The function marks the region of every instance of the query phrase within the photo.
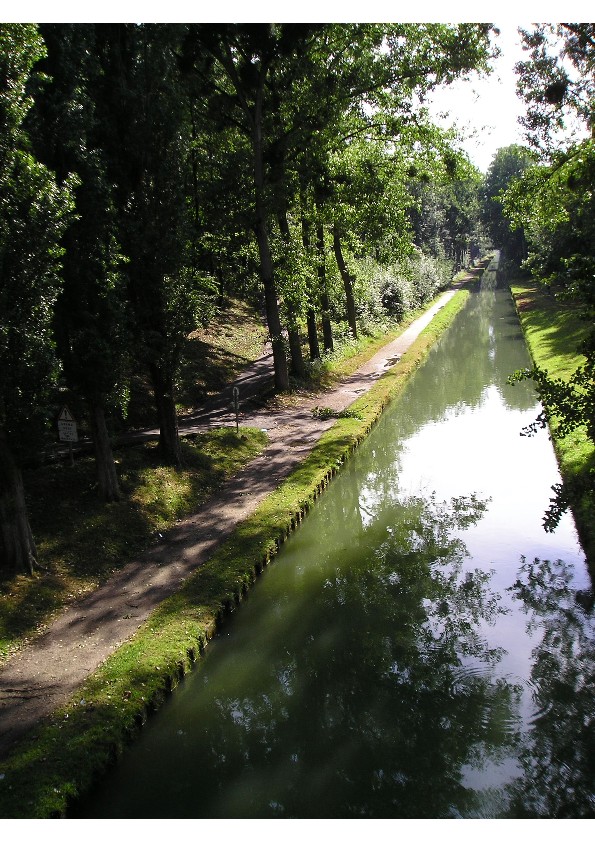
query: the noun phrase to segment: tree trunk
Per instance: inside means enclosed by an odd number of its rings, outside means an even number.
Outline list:
[[[348,322],[354,339],[357,339],[357,329],[355,303],[353,292],[353,280],[349,272],[345,263],[342,251],[340,236],[338,229],[334,226],[333,231],[333,243],[334,251],[337,263],[343,282],[345,291]]]
[[[282,332],[276,288],[273,275],[272,263],[265,220],[261,218],[257,223],[256,232],[260,257],[260,271],[265,293],[265,310],[269,332],[271,338],[273,353],[275,388],[280,391],[287,391],[289,387],[289,377],[287,361],[285,351],[285,343]]]
[[[310,360],[320,359],[320,350],[318,338],[316,318],[316,314],[314,308],[309,308],[307,314],[307,326]]]
[[[318,272],[320,292],[321,312],[324,348],[326,352],[332,352],[334,348],[332,329],[330,318],[330,305],[327,291],[324,238],[324,229],[321,222],[317,227]]]
[[[112,449],[106,425],[104,406],[99,402],[91,402],[90,411],[90,418],[92,434],[94,444],[99,498],[105,502],[112,502],[120,500],[121,496]]]
[[[4,430],[0,428],[0,570],[13,574],[32,574],[37,564],[37,551],[30,526],[25,499],[21,472],[10,451]]]
[[[296,323],[292,325],[291,308],[290,309],[290,324],[288,330],[288,334],[292,373],[296,378],[304,379],[306,374],[301,345],[301,338]]]
[[[178,430],[178,423],[174,397],[173,381],[171,377],[164,373],[158,365],[150,364],[150,371],[157,410],[160,431],[158,448],[161,461],[168,464],[180,467],[182,463],[180,444]]]
[[[254,161],[255,209],[256,213],[255,230],[260,260],[260,272],[265,294],[265,310],[273,351],[275,386],[277,390],[284,391],[289,390],[289,375],[281,324],[277,294],[270,249],[264,189],[263,118],[262,113],[264,90],[264,77],[261,73],[261,79],[256,98],[252,138]]]
[[[287,304],[288,318],[288,334],[292,373],[297,377],[303,379],[305,376],[305,367],[302,352],[300,335],[296,317],[295,308],[292,304]],[[291,236],[285,208],[283,211],[278,214],[278,220],[279,226],[283,240],[288,248],[291,246]]]
[[[317,329],[315,306],[311,304],[307,311],[307,329],[310,360],[320,359],[320,352]],[[310,248],[310,240],[309,223],[303,215],[302,217],[302,243],[305,251],[308,255]],[[310,290],[309,298],[311,303],[317,296],[313,290]]]

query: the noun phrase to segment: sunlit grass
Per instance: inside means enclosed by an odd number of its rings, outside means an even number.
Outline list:
[[[194,331],[186,341],[183,362],[180,374],[179,409],[181,413],[194,410],[205,398],[218,392],[224,384],[230,383],[251,363],[259,359],[266,350],[268,331],[263,317],[253,306],[236,299],[230,299],[209,326]]]
[[[158,532],[173,526],[177,520],[190,515],[230,476],[261,452],[266,442],[266,434],[259,430],[241,428],[239,437],[233,428],[221,428],[182,441],[183,470],[158,464],[155,443],[122,449],[117,452],[118,470],[124,495],[121,502],[104,504],[97,498],[93,459],[79,458],[73,467],[66,463],[53,464],[28,472],[25,478],[32,528],[36,539],[40,563],[49,571],[39,575],[6,580],[0,584],[0,660],[42,627],[69,601],[90,591],[148,546]]]
[[[536,365],[548,372],[551,377],[568,381],[578,367],[584,363],[585,358],[577,349],[586,337],[589,325],[580,317],[580,312],[575,306],[562,304],[533,282],[517,282],[510,285],[532,359]],[[559,436],[557,423],[553,419],[550,428],[562,476],[569,479],[582,477],[595,468],[595,448],[585,429],[578,429],[563,437]],[[586,499],[573,510],[584,550],[591,562],[595,564],[595,507],[592,501]]]

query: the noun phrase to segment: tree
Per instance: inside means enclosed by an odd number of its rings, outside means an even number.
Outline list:
[[[279,306],[276,274],[271,248],[271,224],[278,217],[279,203],[273,201],[270,188],[272,159],[277,151],[273,146],[283,138],[271,137],[271,123],[275,124],[275,107],[280,105],[278,89],[281,78],[292,87],[287,68],[301,53],[309,51],[315,26],[257,24],[253,25],[198,25],[189,27],[185,46],[184,65],[188,72],[199,78],[199,95],[206,96],[208,91],[227,123],[235,126],[250,144],[250,155],[246,162],[251,178],[252,227],[258,248],[260,277],[264,292],[266,316],[273,347],[276,389],[285,390],[290,385]],[[215,64],[206,68],[201,57],[205,49]]]
[[[355,291],[356,278],[346,261],[344,246],[354,255],[374,254],[378,258],[392,259],[408,250],[410,243],[410,232],[407,210],[412,201],[406,187],[404,159],[406,141],[403,137],[398,147],[390,149],[385,139],[363,137],[355,139],[334,156],[331,166],[332,197],[331,202],[333,250],[344,288],[348,321],[353,338],[357,338],[357,325]]]
[[[377,28],[366,29],[356,37],[360,50],[340,49],[337,54],[335,73],[340,80],[331,82],[332,99],[340,106],[329,112],[323,121],[326,130],[317,132],[315,148],[320,159],[313,170],[322,174],[323,191],[331,232],[332,248],[344,287],[347,317],[352,335],[357,336],[357,282],[350,257],[366,252],[383,261],[402,255],[411,245],[407,209],[412,204],[405,175],[419,147],[444,150],[444,139],[437,137],[438,131],[427,123],[422,112],[417,113],[413,103],[437,85],[449,82],[459,74],[474,67],[481,68],[487,56],[488,28],[458,30],[458,37],[469,47],[466,55],[455,56],[454,29],[433,25],[394,25],[379,32]],[[324,91],[325,80],[322,76],[317,88]],[[385,54],[389,56],[386,65],[380,56]]]
[[[125,276],[122,270],[123,258],[117,238],[117,220],[113,197],[114,189],[107,179],[103,124],[99,118],[102,112],[99,102],[100,72],[96,51],[95,25],[51,24],[39,27],[48,53],[39,66],[43,74],[30,122],[38,156],[54,170],[61,182],[74,172],[79,179],[75,192],[77,214],[64,239],[63,275],[64,284],[56,304],[54,320],[57,346],[67,384],[76,400],[82,398],[89,416],[95,450],[99,496],[105,501],[119,500],[120,492],[105,416],[109,406],[125,408],[126,365],[130,356],[125,293]]]
[[[595,24],[542,25],[522,34],[530,51],[530,59],[518,65],[519,88],[529,106],[525,124],[530,142],[541,151],[542,160],[511,185],[503,199],[505,212],[515,226],[523,225],[529,242],[528,268],[556,294],[578,306],[589,326],[586,341],[576,350],[586,356],[568,383],[554,379],[537,367],[516,373],[515,379],[532,378],[545,409],[529,432],[551,420],[556,420],[562,436],[580,425],[595,444],[595,426],[593,412],[595,400],[595,255],[593,248],[595,232],[595,143],[591,137],[569,143],[563,149],[554,130],[564,129],[570,118],[576,118],[593,133],[593,98],[595,94]],[[555,486],[552,505],[544,520],[547,529],[555,528],[563,512],[585,500],[595,500],[595,470],[587,468],[584,472]]]
[[[60,290],[60,241],[68,224],[71,208],[71,183],[59,188],[49,171],[31,155],[22,123],[33,102],[25,90],[34,66],[44,54],[43,43],[35,25],[6,23],[0,27],[0,354],[2,363],[0,367],[0,571],[11,573],[31,573],[37,565],[37,553],[27,513],[21,470],[23,460],[39,442],[47,427],[49,397],[58,369],[51,329],[53,308]]]
[[[513,180],[517,178],[535,162],[535,156],[525,147],[514,144],[498,149],[491,163],[485,178],[483,193],[482,212],[483,222],[494,244],[504,252],[505,256],[517,266],[528,256],[523,225],[512,226],[510,220],[505,214],[502,207],[502,196]]]
[[[270,230],[278,214],[280,193],[287,186],[287,169],[309,145],[321,156],[343,139],[339,128],[347,114],[363,116],[381,110],[389,116],[411,114],[413,99],[469,70],[485,66],[489,52],[489,25],[391,25],[359,24],[333,25],[259,24],[255,25],[190,25],[183,58],[184,68],[201,80],[201,95],[210,97],[228,123],[236,126],[250,143],[251,155],[246,164],[251,168],[253,227],[258,246],[267,317],[273,345],[276,387],[285,390],[289,384],[278,299],[277,271],[271,251]],[[213,59],[208,74],[201,56],[205,49]]]
[[[190,157],[191,130],[178,62],[184,28],[178,25],[144,24],[140,25],[112,24],[97,26],[97,40],[103,83],[100,99],[103,109],[100,117],[109,127],[108,148],[108,175],[117,186],[116,197],[120,238],[127,261],[128,296],[136,342],[136,356],[150,374],[160,427],[159,450],[162,461],[180,465],[181,459],[175,398],[175,382],[186,337],[196,327],[202,311],[205,315],[214,287],[211,278],[197,266],[192,241],[192,207],[187,190],[191,170]]]
[[[595,24],[590,23],[537,24],[533,30],[521,30],[525,47],[529,52],[529,58],[517,64],[515,69],[518,75],[518,89],[527,106],[526,113],[520,122],[524,125],[529,143],[546,156],[550,156],[556,151],[563,150],[568,144],[568,138],[585,128],[592,134],[594,126],[595,68]]]

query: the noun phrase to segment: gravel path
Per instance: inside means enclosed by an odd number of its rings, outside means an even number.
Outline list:
[[[371,360],[332,391],[305,401],[296,407],[270,412],[241,410],[241,424],[268,429],[269,442],[264,452],[224,485],[221,491],[194,514],[166,534],[161,542],[130,563],[103,586],[69,607],[42,636],[11,657],[0,670],[0,760],[13,744],[35,724],[65,702],[90,674],[122,643],[131,636],[160,602],[178,589],[186,577],[209,557],[240,521],[246,518],[310,452],[324,431],[332,426],[333,420],[313,417],[312,409],[319,404],[341,412],[373,385],[374,381],[407,350],[423,329],[454,294],[454,289],[448,291],[398,338],[384,347]],[[199,432],[209,426],[234,425],[235,417],[229,410],[231,385],[219,399],[181,425],[183,433]],[[272,378],[272,360],[270,356],[259,361],[237,381],[243,397],[256,393],[259,385]]]

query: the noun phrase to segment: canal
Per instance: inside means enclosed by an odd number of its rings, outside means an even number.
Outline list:
[[[507,376],[530,363],[509,292],[496,286],[494,271],[488,271],[482,285],[409,382],[403,398],[389,410],[258,581],[245,602],[208,647],[204,659],[145,728],[136,743],[72,815],[79,818],[281,818],[581,817],[595,815],[593,711],[595,662],[592,590],[571,517],[566,515],[554,533],[545,533],[541,521],[559,473],[546,431],[528,439],[519,433],[539,412],[530,383],[508,385]]]

